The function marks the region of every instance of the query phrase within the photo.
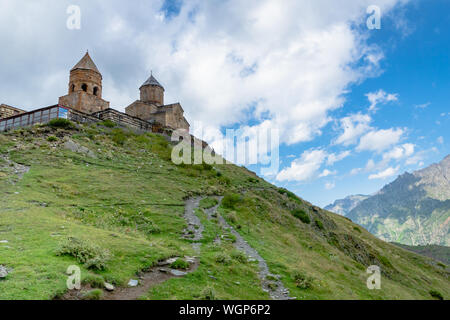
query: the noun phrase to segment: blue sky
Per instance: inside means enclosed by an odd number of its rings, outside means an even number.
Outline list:
[[[354,151],[356,146],[344,147],[332,144],[336,136],[336,123],[332,121],[322,129],[323,135],[309,142],[290,146],[281,146],[282,168],[289,167],[293,155],[297,155],[303,151],[314,150],[322,148],[337,153],[351,151],[350,155],[343,160],[331,166],[323,165],[319,171],[328,169],[332,174],[325,177],[315,177],[302,181],[281,182],[274,179],[269,179],[274,183],[294,191],[303,198],[323,206],[351,194],[370,194],[377,191],[405,171],[410,172],[440,161],[450,153],[450,27],[450,1],[417,1],[406,6],[391,16],[382,18],[382,29],[367,31],[369,38],[368,42],[381,47],[385,56],[381,63],[380,74],[349,87],[349,91],[345,96],[346,101],[343,106],[330,115],[336,120],[354,114],[360,113],[372,117],[371,126],[383,130],[400,127],[404,132],[398,143],[379,152],[367,151]],[[356,173],[351,171],[357,168],[365,168],[369,160],[381,161],[383,155],[394,147],[403,144],[414,144],[414,152],[411,157],[405,156],[398,160],[392,160],[377,171],[365,170]],[[367,112],[371,104],[366,94],[380,91],[397,95],[396,101],[381,102],[376,113]],[[375,178],[370,176],[389,168],[395,168],[385,177]],[[396,25],[399,14],[403,20],[402,28]],[[258,167],[252,166],[257,171]]]
[[[138,87],[149,77],[150,70],[166,88],[166,103],[181,102],[189,122],[203,125],[203,137],[220,152],[226,128],[243,128],[247,133],[263,129],[278,129],[280,134],[280,170],[263,177],[279,186],[287,187],[303,198],[321,206],[351,194],[369,194],[375,192],[405,171],[412,171],[439,161],[450,152],[449,76],[450,2],[443,0],[332,0],[246,0],[209,1],[197,0],[158,1],[135,0],[132,7],[124,1],[77,0],[81,15],[81,29],[67,29],[68,8],[75,1],[63,0],[0,0],[0,42],[6,44],[0,51],[0,102],[29,110],[57,103],[58,97],[67,94],[69,70],[84,54],[87,48],[103,75],[103,97],[110,102],[112,107],[122,111],[139,97]],[[367,9],[372,4],[381,8],[381,30],[369,30],[366,25]],[[261,166],[249,165],[250,169],[260,173]]]

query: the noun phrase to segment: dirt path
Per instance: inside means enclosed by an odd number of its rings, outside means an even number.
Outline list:
[[[102,300],[136,300],[148,293],[152,287],[172,278],[179,278],[183,277],[189,273],[193,272],[198,268],[199,262],[196,258],[187,270],[176,270],[166,266],[165,267],[159,266],[140,273],[139,277],[136,277],[140,285],[133,287],[118,287],[111,291],[106,291],[103,287],[103,295]],[[96,289],[88,285],[82,285],[81,290],[71,290],[56,300],[83,300],[83,295],[91,290]]]
[[[251,247],[235,229],[226,222],[224,218],[220,215],[218,215],[219,222],[222,228],[232,233],[236,238],[235,247],[239,250],[245,254],[251,259],[258,261],[259,269],[258,274],[260,278],[262,283],[262,287],[264,291],[269,293],[271,298],[274,300],[289,300],[294,299],[289,296],[289,290],[285,288],[283,284],[280,279],[280,275],[274,275],[269,272],[268,266],[266,262],[259,254],[255,249]],[[218,206],[219,206],[222,199],[223,198],[219,197],[219,205],[216,206],[212,212],[216,212]]]
[[[180,278],[185,276],[190,273],[194,272],[199,267],[199,257],[184,257],[185,260],[190,263],[190,267],[185,270],[178,270],[170,268],[170,264],[175,261],[177,257],[158,262],[158,266],[150,268],[139,273],[134,280],[138,281],[138,286],[118,287],[111,291],[104,290],[102,300],[136,300],[148,293],[151,288],[172,278]],[[185,232],[184,238],[194,241],[192,245],[196,253],[200,254],[200,240],[202,239],[204,227],[195,213],[195,209],[199,208],[199,203],[202,198],[195,198],[186,201],[185,210],[185,218],[188,224],[188,228]],[[64,300],[82,300],[85,293],[94,289],[88,284],[82,286],[81,290],[72,290],[67,292],[64,296],[59,299]]]
[[[139,284],[133,287],[120,287],[116,288],[112,291],[104,291],[103,300],[135,300],[146,294],[152,287],[172,278],[180,278],[196,270],[199,265],[199,257],[183,257],[191,263],[189,269],[183,271],[171,269],[170,264],[177,259],[173,258],[157,263],[159,265],[139,273],[137,277]],[[236,237],[235,247],[247,255],[251,259],[258,261],[259,270],[258,274],[261,280],[263,290],[269,293],[271,298],[275,300],[287,300],[292,299],[289,295],[289,291],[285,288],[278,275],[270,274],[268,266],[266,262],[255,249],[253,249],[233,227],[229,225],[221,215],[217,214],[217,210],[221,203],[222,197],[217,197],[218,202],[217,206],[204,210],[210,220],[217,215],[221,228],[228,231]],[[197,255],[200,255],[201,240],[203,236],[204,227],[195,212],[203,198],[199,198],[188,199],[186,203],[184,216],[188,224],[188,226],[183,237],[193,241],[192,245]],[[88,291],[94,289],[89,285],[83,285],[81,290],[75,290],[69,291],[60,299],[65,300],[78,300],[83,299],[83,294]]]

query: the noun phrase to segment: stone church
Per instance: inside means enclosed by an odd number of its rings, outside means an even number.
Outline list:
[[[107,120],[113,121],[118,125],[132,128],[143,131],[154,131],[184,129],[189,131],[190,126],[184,116],[184,110],[179,103],[164,105],[164,98],[165,89],[155,78],[152,73],[148,80],[144,82],[140,88],[140,99],[127,106],[124,113],[110,108],[110,102],[103,99],[102,75],[88,53],[70,70],[68,94],[59,98],[58,105],[39,109],[28,112],[5,104],[0,104],[0,131],[4,131],[50,121],[55,117],[64,117],[79,122],[97,122]]]
[[[83,112],[91,114],[109,109],[110,103],[102,98],[102,76],[95,64],[87,52],[84,57],[70,70],[69,90],[68,95],[59,98],[59,104]],[[189,130],[190,126],[184,116],[184,110],[179,103],[164,105],[164,95],[165,89],[155,78],[152,74],[148,80],[144,82],[140,88],[140,98],[124,109],[126,114],[146,121],[155,122],[164,127],[172,129],[184,129]]]

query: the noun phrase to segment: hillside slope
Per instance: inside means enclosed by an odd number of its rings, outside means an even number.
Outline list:
[[[431,165],[427,168],[411,173],[406,173],[400,176],[396,180],[382,188],[378,193],[361,202],[349,212],[346,216],[366,228],[375,235],[383,240],[410,245],[420,245],[433,244],[450,246],[450,156],[448,156],[439,163]]]
[[[394,244],[399,246],[405,249],[434,259],[443,263],[447,265],[450,265],[450,247],[444,246],[433,245],[417,246],[411,246],[395,243]]]
[[[344,217],[320,209],[284,190],[269,184],[244,168],[232,165],[212,166],[207,165],[177,166],[170,161],[171,146],[163,136],[152,134],[136,134],[111,127],[110,122],[102,126],[81,126],[61,128],[42,126],[0,135],[0,264],[8,273],[0,282],[0,299],[50,299],[66,295],[67,268],[71,265],[80,265],[84,285],[94,289],[106,281],[116,286],[125,288],[130,279],[145,279],[145,272],[170,257],[198,256],[198,266],[191,272],[153,284],[141,299],[268,299],[272,296],[267,288],[275,292],[280,285],[295,299],[433,299],[438,291],[444,298],[450,297],[449,272],[434,261],[380,240]],[[382,272],[381,290],[368,290],[366,268],[371,265],[380,265]],[[185,209],[186,199],[203,197],[193,215],[187,216]],[[249,258],[236,234],[260,255],[256,258]],[[101,290],[86,291],[86,298],[101,297]],[[182,269],[186,261],[178,259],[170,267]],[[270,273],[259,279],[265,262]],[[224,196],[220,206],[214,196]],[[217,205],[217,212],[207,211]]]

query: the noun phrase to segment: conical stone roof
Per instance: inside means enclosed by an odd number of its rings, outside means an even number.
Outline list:
[[[71,70],[72,71],[73,71],[77,69],[91,70],[96,72],[100,74],[100,73],[97,67],[89,55],[88,51],[84,56]]]
[[[152,74],[148,80],[143,83],[141,87],[149,85],[153,85],[158,86],[164,89],[164,87],[155,79],[153,75]]]

